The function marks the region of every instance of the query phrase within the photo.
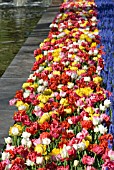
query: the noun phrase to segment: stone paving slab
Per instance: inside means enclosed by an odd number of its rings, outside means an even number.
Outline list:
[[[8,134],[10,126],[12,126],[14,124],[13,117],[13,113],[15,113],[7,110],[7,111],[2,110],[4,111],[0,110],[0,116],[1,114],[0,119],[0,148],[2,148],[4,144],[4,138],[9,136],[8,135]]]
[[[2,148],[4,142],[3,138],[6,137],[7,137],[8,133],[9,127],[13,125],[13,122],[14,124],[12,117],[15,110],[16,112],[16,107],[10,107],[9,104],[9,100],[13,98],[17,90],[20,90],[22,85],[27,79],[31,72],[31,69],[35,60],[34,59],[33,53],[36,48],[38,48],[39,44],[46,38],[49,32],[49,26],[52,22],[59,10],[58,6],[55,6],[60,4],[60,1],[57,1],[59,2],[55,5],[53,2],[53,6],[49,7],[44,13],[42,17],[39,21],[37,25],[26,41],[21,48],[16,56],[7,69],[3,75],[0,79],[0,148]]]
[[[11,91],[7,92],[1,92],[0,95],[1,96],[0,99],[0,103],[2,103],[0,106],[0,117],[1,119],[4,113],[4,111],[11,111],[9,112],[13,111],[16,111],[16,107],[14,106],[10,106],[9,104],[9,100],[12,98],[14,98],[15,93],[14,95],[15,92],[12,93]],[[0,130],[1,132],[1,128]]]
[[[25,78],[1,78],[0,81],[0,94],[2,94],[2,92],[6,92],[9,93],[9,92],[14,94],[16,91],[17,90],[21,89],[22,85],[26,80]]]

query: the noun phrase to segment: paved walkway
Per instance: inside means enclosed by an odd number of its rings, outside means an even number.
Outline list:
[[[12,117],[15,110],[16,112],[16,108],[14,107],[10,107],[9,104],[9,100],[13,98],[15,94],[16,90],[22,89],[21,88],[22,84],[26,81],[31,71],[30,71],[33,65],[34,61],[33,51],[37,48],[38,48],[39,44],[47,37],[49,30],[49,26],[52,22],[59,10],[58,9],[59,6],[56,6],[62,1],[53,0],[52,2],[52,6],[51,6],[47,9],[38,23],[36,27],[26,41],[7,69],[3,75],[0,79],[0,148],[2,148],[4,141],[4,137],[8,137],[8,133],[9,127],[13,125],[13,122],[14,124]]]

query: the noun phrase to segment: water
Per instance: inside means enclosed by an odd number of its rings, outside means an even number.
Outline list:
[[[14,57],[17,53],[21,46],[22,46],[26,39],[30,34],[33,29],[34,28],[41,17],[45,8],[38,6],[34,6],[34,4],[30,5],[32,6],[27,6],[19,8],[14,7],[12,4],[7,4],[7,2],[4,6],[3,3],[0,7],[0,76],[2,76],[2,75]]]

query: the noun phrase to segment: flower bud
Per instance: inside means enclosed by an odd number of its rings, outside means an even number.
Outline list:
[[[79,162],[78,160],[74,160],[74,165],[75,167],[78,166]]]
[[[3,139],[6,141],[4,142],[8,144],[12,143],[12,138],[10,137],[6,138]]]

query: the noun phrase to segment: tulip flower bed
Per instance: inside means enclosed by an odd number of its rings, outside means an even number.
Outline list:
[[[99,170],[114,169],[114,151],[108,145],[113,143],[113,135],[109,133],[109,128],[111,124],[111,119],[112,115],[110,97],[112,93],[103,87],[103,80],[100,75],[104,67],[104,61],[102,57],[104,55],[103,48],[101,44],[101,40],[99,35],[97,15],[97,7],[94,0],[79,0],[75,1],[71,0],[63,3],[60,7],[60,13],[55,18],[50,27],[50,31],[48,37],[41,43],[39,48],[34,51],[35,60],[32,70],[33,72],[22,86],[22,89],[16,92],[14,99],[10,100],[10,105],[14,105],[19,109],[14,114],[13,118],[15,123],[9,130],[9,137],[5,139],[5,144],[0,163],[0,170],[8,169],[13,170]]]

